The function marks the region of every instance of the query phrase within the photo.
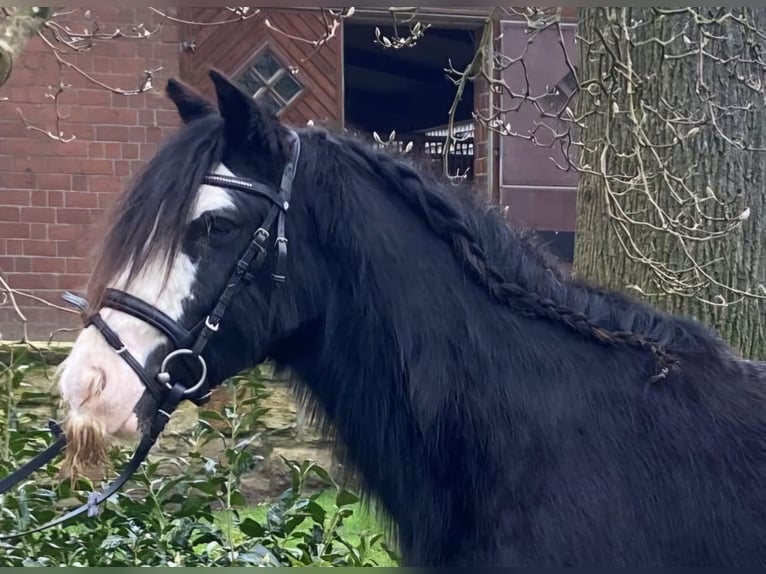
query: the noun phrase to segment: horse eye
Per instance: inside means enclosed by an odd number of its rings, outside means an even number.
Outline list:
[[[212,215],[205,215],[205,226],[209,235],[216,236],[224,236],[234,231],[236,226],[234,222],[224,217]]]

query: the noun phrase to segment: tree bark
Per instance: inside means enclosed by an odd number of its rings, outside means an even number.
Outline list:
[[[51,13],[51,8],[45,7],[30,7],[28,8],[5,8],[6,16],[0,23],[0,86],[4,85],[11,74],[14,61],[22,52],[27,43],[42,27],[49,18]]]
[[[766,7],[697,9],[709,22],[701,27],[691,8],[661,16],[649,8],[581,8],[578,34],[580,90],[577,110],[584,123],[580,136],[584,145],[577,201],[577,234],[574,262],[575,273],[593,282],[641,297],[662,309],[698,319],[718,331],[741,355],[766,360],[766,185],[766,11]],[[692,227],[695,222],[710,235],[726,226],[706,218],[738,220],[742,224],[722,236],[705,240],[678,239],[663,212]],[[677,269],[676,278],[696,286],[684,289],[659,280],[662,264]],[[658,265],[651,265],[637,257],[642,253],[655,259]],[[626,223],[620,211],[638,223]],[[720,17],[736,10],[736,18]],[[705,54],[693,53],[702,44]],[[688,234],[701,238],[698,229]],[[721,202],[712,201],[711,191]],[[694,212],[698,205],[705,215]]]

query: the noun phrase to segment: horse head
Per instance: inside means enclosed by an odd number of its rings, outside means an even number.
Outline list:
[[[307,186],[300,174],[300,137],[218,71],[210,71],[218,101],[216,106],[190,87],[174,79],[168,82],[167,94],[176,107],[184,125],[147,164],[117,205],[88,287],[87,301],[81,303],[86,325],[60,369],[59,386],[68,411],[66,426],[70,466],[78,467],[98,463],[110,438],[144,432],[176,381],[183,381],[184,397],[202,403],[214,387],[243,368],[260,363],[280,339],[291,336],[318,313],[308,304],[321,283],[315,269],[309,282],[297,280],[296,273],[313,270],[311,264],[299,266],[312,229],[299,221],[306,215],[305,190],[296,190],[294,206],[292,188]],[[314,292],[311,297],[296,297],[295,285],[309,286]],[[286,258],[288,239],[295,257]]]

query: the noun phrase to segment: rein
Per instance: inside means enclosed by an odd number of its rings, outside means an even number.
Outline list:
[[[95,326],[110,346],[133,369],[158,407],[142,431],[141,440],[131,459],[118,477],[101,492],[90,493],[86,503],[43,525],[20,533],[1,535],[0,540],[14,539],[61,524],[85,512],[90,516],[96,516],[100,504],[120,490],[138,469],[164,429],[172,414],[183,401],[187,400],[199,406],[208,401],[212,391],[207,379],[207,365],[201,354],[213,335],[218,332],[222,320],[232,299],[239,290],[265,262],[268,252],[266,243],[270,236],[270,231],[276,220],[276,261],[272,276],[276,288],[284,283],[288,241],[285,228],[285,216],[290,206],[292,187],[300,155],[300,139],[292,129],[288,133],[292,153],[283,171],[279,190],[252,180],[213,174],[205,175],[203,183],[258,195],[270,200],[272,204],[261,226],[253,233],[249,245],[237,262],[236,267],[213,308],[205,319],[189,330],[160,310],[126,292],[115,289],[105,289],[101,305],[129,314],[149,324],[165,335],[174,349],[164,357],[158,374],[152,377],[128,350],[119,337],[106,323],[98,312],[86,317],[87,299],[66,291],[63,296],[64,300],[82,311],[84,327]],[[66,437],[60,425],[54,421],[49,421],[49,427],[56,439],[51,445],[16,471],[0,480],[0,495],[4,493],[53,460],[66,446]],[[199,363],[201,371],[198,379],[190,381],[174,380],[169,371],[170,362],[180,357],[195,358]],[[270,306],[272,321],[274,308],[273,291]]]

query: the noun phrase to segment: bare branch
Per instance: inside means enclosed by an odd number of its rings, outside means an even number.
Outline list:
[[[153,86],[153,80],[154,74],[162,70],[162,66],[156,68],[145,70],[143,74],[137,79],[137,87],[134,89],[124,89],[111,86],[98,80],[84,71],[72,62],[65,59],[56,51],[54,55],[60,64],[76,72],[94,84],[113,93],[124,95],[137,95],[151,90]]]
[[[55,133],[50,130],[44,129],[30,123],[25,117],[21,109],[17,108],[18,114],[28,130],[36,131],[56,141],[63,143],[68,143],[77,138],[73,135],[69,136],[65,136],[61,124],[66,117],[61,114],[59,98],[70,85],[60,80],[54,92],[48,92],[45,96],[53,100],[56,116],[56,121],[55,123],[56,129]]]
[[[157,26],[153,30],[149,30],[141,23],[131,26],[131,31],[127,33],[118,28],[110,32],[101,32],[101,26],[97,20],[93,21],[91,29],[85,28],[83,32],[75,32],[67,25],[60,24],[53,18],[44,23],[44,28],[50,32],[56,42],[69,48],[74,51],[86,51],[93,47],[95,40],[142,39],[150,37],[158,33],[161,27]],[[86,10],[83,16],[86,22],[91,20],[90,10]]]
[[[225,9],[235,17],[219,21],[210,22],[192,21],[183,19],[169,15],[168,13],[153,7],[149,7],[150,10],[171,22],[179,23],[187,25],[200,26],[217,26],[245,21],[255,17],[260,13],[260,9],[254,9],[251,7],[228,7]]]
[[[671,158],[687,147],[694,149],[713,133],[722,150],[727,149],[762,154],[766,148],[758,142],[729,134],[732,125],[764,110],[766,103],[766,53],[761,47],[766,34],[745,17],[743,8],[687,8],[677,9],[656,8],[640,11],[649,17],[634,18],[632,9],[595,9],[605,15],[593,32],[594,38],[575,37],[588,63],[598,63],[599,73],[583,81],[566,50],[559,11],[549,8],[505,8],[506,13],[526,20],[528,39],[519,54],[498,53],[484,77],[492,93],[503,97],[503,103],[490,114],[476,114],[474,119],[502,136],[520,138],[559,154],[563,161],[550,157],[556,168],[594,177],[606,200],[607,216],[627,258],[651,269],[659,293],[694,298],[719,307],[752,298],[763,300],[766,294],[759,286],[741,290],[711,272],[717,258],[702,258],[696,245],[711,244],[704,253],[715,253],[713,245],[740,231],[750,212],[743,198],[711,190],[710,184],[699,190],[699,164],[677,167]],[[639,50],[656,50],[665,66],[689,60],[697,71],[695,91],[700,103],[688,109],[652,87],[664,69],[642,70],[632,59]],[[554,30],[574,89],[568,93],[559,86],[532,86],[525,61],[531,44],[545,31]],[[724,67],[732,83],[757,94],[747,105],[732,105],[722,92],[711,89],[709,78],[712,67]],[[590,118],[608,119],[601,141],[584,144],[578,136]],[[652,248],[656,239],[670,244],[681,259],[672,264]],[[540,116],[523,129],[514,125],[514,114],[532,107]],[[572,110],[583,96],[590,100],[578,115]],[[729,39],[729,32],[736,27],[741,41],[735,45]],[[673,26],[661,26],[666,18],[673,18]],[[514,70],[513,86],[504,79]],[[706,295],[711,289],[720,292],[715,297]]]
[[[418,7],[410,8],[405,7],[403,8],[391,7],[389,10],[392,20],[393,36],[384,35],[378,26],[375,30],[375,42],[386,48],[399,49],[407,47],[414,47],[420,39],[422,39],[427,29],[431,27],[431,24],[421,22],[416,19],[419,9]],[[407,35],[402,36],[399,28],[402,25],[408,25]],[[404,14],[404,18],[399,21],[399,14]]]
[[[27,292],[13,288],[0,269],[0,308],[8,304],[12,308],[21,325],[22,333],[21,343],[31,344],[28,329],[28,318],[23,312],[19,303],[16,297],[21,297],[41,303],[50,308],[77,315],[78,311],[55,304],[47,300]],[[80,331],[81,327],[71,329],[69,328],[59,329],[51,333],[48,343],[49,345],[57,333],[61,332]],[[2,333],[0,333],[0,340],[2,337]]]
[[[491,30],[491,23],[487,23],[484,27],[479,46],[472,59],[462,72],[458,72],[451,64],[445,71],[454,76],[452,80],[456,85],[456,92],[448,114],[447,132],[442,150],[443,160],[443,173],[445,177],[455,182],[462,181],[467,177],[467,173],[453,175],[449,174],[449,156],[453,149],[454,144],[457,140],[454,127],[457,110],[468,82],[482,76],[482,66],[486,58],[486,50]]]
[[[0,305],[10,302],[19,317],[22,321],[26,321],[26,318],[21,311],[16,301],[15,296],[21,297],[41,303],[50,308],[66,312],[72,314],[80,314],[75,310],[55,304],[43,298],[34,295],[25,291],[13,288],[0,272]]]
[[[324,32],[317,38],[312,39],[290,34],[278,28],[267,17],[263,23],[271,30],[293,41],[312,45],[314,49],[311,53],[300,59],[300,63],[304,63],[309,60],[324,46],[333,38],[337,36],[342,20],[349,18],[354,14],[355,8],[351,7],[340,11],[324,8],[320,8],[324,26]],[[294,66],[291,66],[291,71],[296,74],[299,70]]]

